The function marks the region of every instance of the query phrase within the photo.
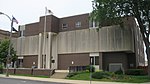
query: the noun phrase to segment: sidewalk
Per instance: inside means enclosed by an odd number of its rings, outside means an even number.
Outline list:
[[[73,84],[90,84],[90,81],[76,80],[72,80],[62,79],[48,78],[42,78],[34,77],[20,76],[9,75],[9,77],[4,76],[6,75],[0,74],[0,77],[9,78],[22,79],[32,80],[41,81],[54,82],[60,83]],[[150,84],[150,83],[127,83],[113,82],[108,82],[96,81],[92,81],[91,84]]]

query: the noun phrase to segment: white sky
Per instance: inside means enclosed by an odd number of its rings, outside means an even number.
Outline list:
[[[46,7],[52,11],[55,16],[60,18],[63,17],[75,15],[81,14],[88,13],[92,11],[92,0],[0,0],[0,12],[2,12],[12,17],[12,14],[18,21],[19,23],[17,26],[14,22],[14,27],[17,29],[18,25],[21,25],[37,22],[39,21],[39,17],[45,15],[45,7]],[[0,29],[6,30],[10,31],[10,23],[9,19],[5,16],[4,15],[0,15]]]

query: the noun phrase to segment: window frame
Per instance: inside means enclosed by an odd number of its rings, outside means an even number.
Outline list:
[[[81,27],[82,24],[81,21],[77,21],[76,23],[75,21],[75,27],[77,28]]]
[[[68,24],[66,23],[62,23],[62,29],[67,29],[68,28]]]
[[[98,28],[99,24],[99,22],[93,21],[89,21],[89,28]]]

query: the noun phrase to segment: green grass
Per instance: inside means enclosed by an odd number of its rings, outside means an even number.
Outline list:
[[[67,79],[80,80],[89,80],[90,78],[90,73],[84,72],[78,72],[80,73],[76,73],[78,74],[73,76],[74,77],[67,78]]]
[[[100,79],[96,79],[92,78],[92,81],[100,81],[115,82],[119,82],[134,83],[139,83],[150,82],[150,77],[146,76],[136,76],[122,75],[115,75],[115,78],[109,78],[111,79],[106,78]],[[89,82],[90,78],[90,73],[88,72],[79,72],[81,73],[76,73],[78,74],[73,76],[73,77],[68,78],[66,79],[77,80],[88,80]]]
[[[146,76],[129,76],[128,75],[129,79],[126,79],[116,80],[116,82],[124,82],[135,83],[139,83],[150,82],[150,77]]]
[[[15,76],[24,76],[33,77],[46,78],[51,78],[48,76],[36,76],[24,74],[15,74]]]

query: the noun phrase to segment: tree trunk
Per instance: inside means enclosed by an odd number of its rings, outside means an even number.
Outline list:
[[[149,46],[146,46],[146,51],[148,63],[148,75],[150,78],[150,50]]]
[[[140,15],[137,8],[136,10],[136,14],[135,17],[136,17],[139,24],[141,35],[142,33],[143,40],[146,47],[146,51],[148,63],[148,75],[150,78],[150,46],[149,48],[150,44],[149,39],[148,37],[150,36],[148,36],[149,34],[146,34],[146,32],[145,28],[142,22],[142,18],[141,20]],[[144,35],[148,35],[146,36]]]

